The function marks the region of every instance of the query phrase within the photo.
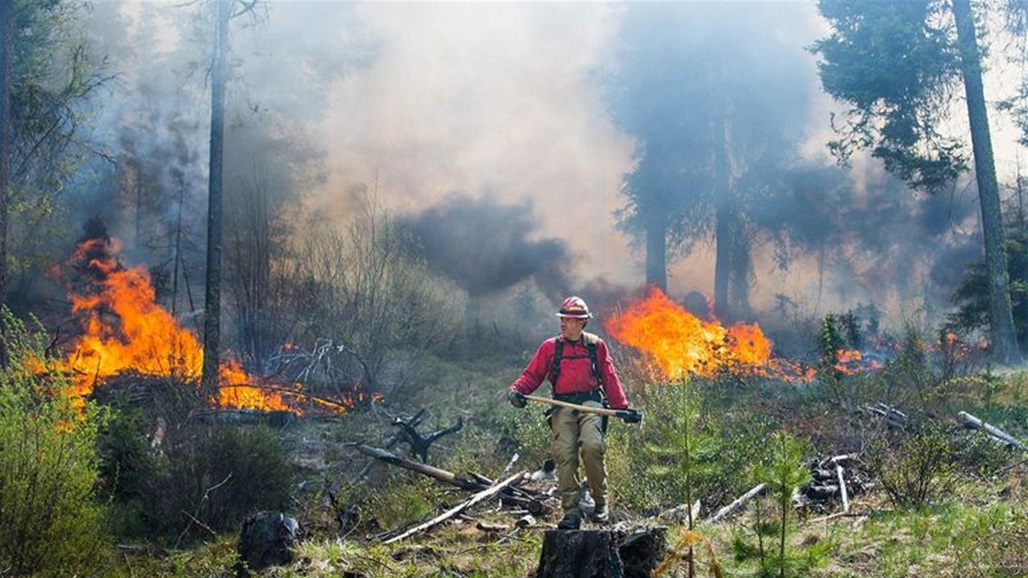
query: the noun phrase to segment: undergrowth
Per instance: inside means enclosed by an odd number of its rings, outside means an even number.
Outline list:
[[[630,383],[629,398],[647,416],[639,426],[611,420],[606,440],[612,519],[634,526],[667,526],[671,543],[661,576],[834,577],[978,576],[995,577],[1026,574],[1027,456],[955,421],[956,411],[968,411],[1021,439],[1028,437],[1028,377],[1016,372],[944,376],[911,333],[904,342],[909,351],[878,371],[829,376],[803,383],[754,377],[724,376],[671,383]],[[469,499],[468,492],[356,452],[353,443],[384,444],[396,430],[393,419],[427,410],[421,429],[426,433],[462,422],[462,429],[430,446],[427,464],[456,474],[496,479],[518,472],[534,472],[548,456],[548,432],[539,407],[516,411],[503,400],[502,391],[520,369],[512,365],[480,374],[437,361],[417,394],[327,421],[302,419],[279,429],[263,425],[230,428],[234,433],[173,437],[156,446],[146,441],[153,424],[129,409],[110,415],[100,461],[82,460],[113,513],[118,512],[122,543],[94,560],[118,559],[105,569],[106,577],[231,577],[239,518],[258,508],[274,508],[296,517],[305,530],[291,564],[262,571],[264,576],[387,578],[428,576],[528,578],[538,563],[544,532],[559,520],[560,510],[535,516],[527,529],[516,524],[523,512],[494,498],[390,545],[384,541]],[[868,483],[852,490],[846,513],[838,495],[816,505],[796,500],[813,464],[845,453],[845,469]],[[230,510],[198,509],[204,491],[236,478],[254,483],[232,491],[242,500]],[[183,481],[194,479],[194,492],[153,493],[172,461],[182,462]],[[191,523],[199,542],[178,544],[148,537],[146,511],[174,539]],[[719,522],[709,523],[710,516],[761,482],[767,490]],[[69,512],[85,512],[77,519],[97,521],[103,510],[96,494],[83,494]],[[892,423],[870,409],[880,403],[897,410],[905,419]],[[82,552],[96,552],[101,533],[74,534],[94,539]],[[175,444],[195,438],[192,453],[176,453]],[[389,449],[404,457],[410,448],[399,442]]]

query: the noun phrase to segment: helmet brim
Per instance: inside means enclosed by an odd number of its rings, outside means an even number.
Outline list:
[[[588,319],[592,317],[592,313],[582,314],[575,314],[561,313],[557,313],[556,316],[560,318]]]

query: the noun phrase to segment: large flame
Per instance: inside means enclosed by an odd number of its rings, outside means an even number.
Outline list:
[[[203,348],[196,335],[181,325],[173,315],[157,303],[155,290],[148,273],[143,267],[125,268],[115,256],[119,248],[117,240],[109,239],[90,239],[79,244],[69,266],[75,270],[69,293],[73,316],[82,324],[82,334],[74,340],[66,362],[74,374],[77,394],[85,396],[106,379],[119,373],[131,371],[145,375],[164,376],[180,381],[198,381],[203,365]],[[220,363],[218,398],[210,401],[218,406],[251,409],[293,411],[280,393],[266,391],[254,385],[257,381],[245,372],[237,362],[231,360]]]
[[[623,312],[609,319],[604,325],[605,330],[614,338],[640,351],[644,355],[649,367],[658,369],[657,379],[678,380],[693,375],[711,377],[723,372],[785,377],[782,365],[772,358],[772,344],[757,324],[738,324],[727,328],[715,321],[705,321],[687,311],[669,298],[659,288],[651,287],[645,298],[634,302]],[[797,378],[795,371],[790,367],[788,377]]]

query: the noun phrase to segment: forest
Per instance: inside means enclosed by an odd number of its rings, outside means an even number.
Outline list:
[[[533,577],[1028,577],[1028,230],[1023,169],[1028,144],[1028,3],[1023,0],[678,0],[667,2],[498,2],[291,0],[0,0],[0,577]],[[572,295],[589,304],[587,330],[603,339],[631,408],[601,410],[610,517],[564,531],[546,413],[553,390],[544,382],[519,409],[507,394],[543,341],[561,333],[561,302]],[[554,549],[583,539],[585,559]]]

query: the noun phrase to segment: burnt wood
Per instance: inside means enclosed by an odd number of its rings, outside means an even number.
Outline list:
[[[615,530],[550,530],[545,535],[536,578],[649,578],[667,552],[666,527],[640,527],[631,531]]]

